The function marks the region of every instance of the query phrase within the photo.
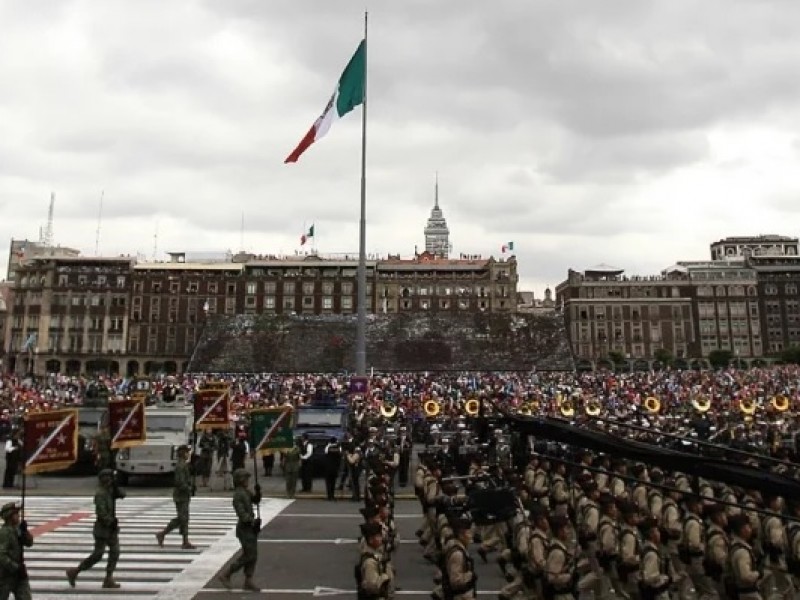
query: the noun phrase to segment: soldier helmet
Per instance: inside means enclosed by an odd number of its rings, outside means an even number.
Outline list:
[[[461,514],[459,515],[455,515],[448,519],[450,527],[452,528],[455,533],[466,530],[471,529],[473,523],[472,520],[468,514]]]
[[[240,468],[233,471],[232,477],[234,485],[240,485],[243,483],[247,482],[251,475],[246,469]]]
[[[115,472],[113,469],[106,468],[101,470],[100,470],[98,474],[98,478],[102,480],[102,479],[106,478],[109,479],[113,479]]]
[[[191,450],[191,446],[187,444],[183,444],[185,445],[181,445],[176,448],[176,453],[181,454],[186,454]]]
[[[366,521],[375,517],[379,514],[379,510],[377,506],[373,505],[369,505],[359,510]]]
[[[0,517],[5,521],[9,519],[14,514],[20,512],[20,506],[14,502],[10,502],[3,505],[0,509]]]

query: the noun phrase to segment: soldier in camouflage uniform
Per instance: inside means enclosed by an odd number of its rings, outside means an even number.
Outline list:
[[[30,548],[33,544],[33,539],[27,528],[27,523],[20,520],[20,508],[14,503],[7,503],[0,510],[0,516],[4,522],[0,530],[0,598],[5,599],[9,598],[12,593],[17,600],[28,600],[32,598],[29,580],[24,561],[23,546]]]
[[[234,491],[233,500],[233,506],[238,518],[236,533],[242,547],[242,554],[226,568],[222,572],[218,579],[226,589],[232,589],[231,576],[239,570],[244,568],[245,580],[242,589],[249,591],[259,592],[260,588],[255,585],[252,579],[257,561],[258,545],[258,536],[261,526],[261,520],[255,518],[254,506],[261,502],[261,492],[260,487],[257,483],[252,493],[248,488],[250,477],[250,473],[244,469],[237,469],[233,474]]]
[[[184,445],[178,449],[177,454],[178,459],[174,476],[174,483],[173,498],[176,508],[177,516],[168,523],[165,529],[155,534],[159,546],[163,547],[165,536],[175,529],[178,529],[183,539],[182,549],[189,550],[197,548],[190,543],[188,531],[189,527],[189,510],[190,500],[195,491],[189,466],[187,462],[190,448]]]
[[[109,550],[106,568],[106,576],[102,584],[103,588],[117,589],[122,586],[114,580],[113,575],[120,554],[119,537],[119,526],[115,511],[115,504],[117,499],[124,499],[125,493],[117,488],[114,478],[114,471],[110,469],[102,469],[98,475],[99,483],[94,497],[96,520],[93,529],[93,533],[95,544],[94,551],[76,567],[67,569],[66,576],[71,587],[75,587],[76,580],[79,573],[89,569],[102,559],[106,546]]]

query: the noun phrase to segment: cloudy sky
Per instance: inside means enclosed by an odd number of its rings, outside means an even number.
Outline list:
[[[412,255],[432,206],[434,173],[439,171],[441,204],[450,227],[454,252],[498,256],[503,242],[515,241],[523,288],[541,291],[565,278],[566,270],[606,262],[639,274],[654,273],[679,259],[706,258],[709,242],[728,235],[799,234],[800,150],[797,134],[800,124],[800,3],[790,0],[535,1],[505,0],[204,0],[0,1],[0,241],[38,237],[52,190],[56,193],[54,235],[57,243],[94,253],[101,194],[104,190],[100,254],[138,253],[152,260],[156,230],[158,258],[168,250],[219,251],[244,249],[261,253],[295,253],[303,227],[315,223],[319,252],[356,252],[359,197],[360,113],[352,113],[292,166],[282,162],[319,114],[362,35],[364,6],[369,8],[368,251]]]

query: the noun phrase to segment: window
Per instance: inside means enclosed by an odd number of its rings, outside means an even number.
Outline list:
[[[283,285],[283,294],[286,295],[294,295],[295,293],[295,283],[293,282],[284,282]]]
[[[265,296],[264,299],[264,309],[269,310],[274,310],[275,308],[275,297],[273,296]]]
[[[218,286],[217,282],[209,282],[208,285],[208,293],[213,294],[219,293],[218,292]]]
[[[353,292],[353,286],[352,282],[343,282],[341,285],[341,293],[344,295],[351,295]]]
[[[62,287],[67,286],[68,284],[68,275],[64,274],[60,274],[58,280],[58,285]]]
[[[343,310],[352,310],[352,298],[350,297],[342,297],[341,300],[341,306]]]
[[[322,293],[325,295],[332,295],[333,293],[333,283],[331,282],[323,282],[322,285]]]
[[[314,293],[314,283],[312,282],[304,282],[302,285],[303,294],[306,295],[313,295]]]
[[[246,287],[246,294],[251,295],[253,295],[257,293],[257,283],[255,282],[247,282]]]
[[[275,282],[273,281],[269,281],[264,283],[264,293],[267,294],[275,294],[276,292],[277,287]]]
[[[154,293],[160,293],[161,291],[161,282],[154,281],[152,282],[151,283],[151,291]]]
[[[141,281],[135,281],[133,285],[133,289],[134,293],[142,293],[143,291],[143,282]]]
[[[283,305],[284,310],[287,311],[293,311],[295,306],[295,299],[292,297],[287,297],[289,298],[284,298]]]
[[[123,317],[111,317],[110,322],[109,331],[121,331],[123,327]]]
[[[304,308],[309,307],[313,307],[314,303],[314,298],[311,296],[304,296],[303,299],[303,304]]]
[[[322,308],[325,310],[332,310],[333,306],[333,298],[328,296],[322,298]]]
[[[777,295],[778,291],[777,285],[771,284],[766,284],[764,288],[765,295]]]
[[[197,293],[199,289],[199,283],[195,281],[196,282],[190,282],[187,287],[187,292],[192,293]]]
[[[226,294],[229,295],[235,295],[236,293],[236,283],[230,282],[226,284]]]
[[[87,276],[85,275],[79,275],[78,278],[78,285],[83,286],[87,285]]]
[[[447,299],[440,299],[439,304],[439,308],[445,310],[450,308],[450,301]]]
[[[797,295],[797,285],[794,283],[788,283],[785,287],[785,291],[786,295]]]
[[[713,296],[713,291],[711,287],[707,286],[699,286],[697,290],[697,295],[700,296]]]
[[[251,308],[256,306],[256,297],[254,296],[247,296],[245,299],[245,306]]]
[[[225,315],[231,315],[235,314],[236,306],[236,297],[232,298],[225,298]]]

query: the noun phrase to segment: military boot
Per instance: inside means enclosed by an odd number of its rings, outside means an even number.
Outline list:
[[[67,568],[66,571],[66,576],[68,580],[69,585],[74,588],[76,584],[76,580],[79,573],[79,568]]]
[[[227,568],[219,575],[218,580],[226,589],[231,590],[232,588],[231,575],[230,570]]]
[[[242,589],[248,591],[256,592],[260,592],[262,590],[256,586],[253,581],[251,577],[246,577]]]
[[[160,531],[155,534],[159,547],[163,547],[164,543],[165,535],[164,531]]]
[[[190,543],[188,537],[187,537],[183,539],[182,548],[182,549],[187,550],[191,550],[196,549],[196,546]]]
[[[111,589],[118,589],[122,586],[115,581],[111,575],[107,575],[102,584],[102,588]]]

